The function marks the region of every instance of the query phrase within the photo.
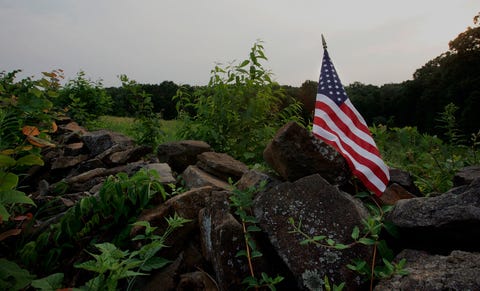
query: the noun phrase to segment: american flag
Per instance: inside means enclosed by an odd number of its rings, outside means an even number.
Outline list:
[[[381,158],[379,151],[372,137],[366,122],[350,101],[343,86],[342,85],[324,44],[324,53],[316,98],[315,111],[313,125],[313,134],[335,148],[347,161],[353,173],[370,191],[374,192],[377,196],[381,196],[385,190],[390,178],[388,168]]]

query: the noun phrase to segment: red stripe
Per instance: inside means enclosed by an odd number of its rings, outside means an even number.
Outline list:
[[[379,197],[383,194],[383,191],[378,188],[377,186],[370,182],[370,181],[366,175],[362,172],[356,169],[353,164],[349,157],[344,155],[342,151],[341,152],[335,142],[329,140],[325,140],[320,136],[314,133],[314,135],[321,139],[326,143],[333,147],[344,156],[344,157],[348,164],[352,172],[367,188],[368,189],[372,191]],[[386,186],[388,182],[388,179],[380,179]]]
[[[326,131],[338,137],[339,141],[341,144],[345,152],[348,152],[358,163],[363,165],[370,169],[382,182],[388,181],[388,177],[382,169],[378,164],[370,160],[365,158],[361,155],[353,148],[349,145],[343,141],[342,137],[336,132],[331,129],[324,120],[316,116],[314,118],[314,124],[322,128]],[[345,155],[335,142],[325,141],[329,144],[334,146],[349,162],[351,169],[355,169],[355,168],[349,157]]]
[[[380,156],[378,149],[376,147],[360,138],[354,133],[351,130],[337,115],[334,109],[333,109],[325,103],[318,101],[316,103],[316,109],[319,109],[325,112],[330,118],[337,126],[341,130],[344,135],[348,137],[357,144],[369,152],[375,155]],[[358,119],[355,114],[351,111],[349,107],[345,105],[344,107],[343,105],[338,108],[350,117],[352,114],[355,118],[353,122],[360,130],[366,134],[371,138],[370,132],[367,126]],[[330,129],[330,132],[338,136],[337,134]],[[316,124],[315,120],[316,116],[314,118],[314,124]]]

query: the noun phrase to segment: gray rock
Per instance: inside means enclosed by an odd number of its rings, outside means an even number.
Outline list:
[[[145,169],[152,169],[156,171],[159,175],[160,179],[160,182],[163,184],[175,183],[177,181],[176,180],[173,176],[172,170],[171,170],[170,166],[166,163],[153,163],[145,165]]]
[[[242,226],[229,212],[229,205],[228,196],[231,194],[227,191],[214,191],[207,200],[206,207],[200,211],[199,217],[201,234],[202,250],[206,259],[212,264],[219,290],[225,291],[236,290],[243,290],[241,281],[249,275],[248,269],[248,265],[244,257],[237,257],[236,254],[241,250],[245,250],[245,244]]]
[[[211,147],[206,143],[202,141],[190,140],[182,140],[184,141],[171,142],[162,144],[158,146],[157,151],[157,156],[160,162],[169,164],[173,170],[179,173],[183,172],[189,165],[195,165],[197,162],[197,155],[207,151],[211,151]]]
[[[254,212],[260,226],[268,235],[270,242],[303,288],[310,287],[313,281],[323,280],[326,274],[331,282],[337,285],[344,281],[348,290],[357,288],[361,285],[360,278],[345,266],[356,258],[370,261],[371,251],[368,247],[357,245],[350,249],[340,250],[312,245],[299,245],[304,238],[301,235],[289,232],[294,229],[288,220],[291,216],[296,223],[301,222],[303,231],[312,236],[317,235],[325,235],[337,242],[347,244],[352,242],[351,233],[355,226],[361,227],[361,222],[368,214],[362,204],[349,195],[340,191],[317,174],[300,179],[293,183],[287,182],[274,187],[265,192],[257,194],[254,203]]]
[[[108,157],[108,161],[106,161],[107,164],[112,165],[126,164],[127,163],[138,161],[145,156],[151,153],[152,153],[152,148],[149,146],[136,146],[132,148],[127,148],[126,150],[120,151],[113,153],[109,156]]]
[[[316,138],[306,129],[294,122],[290,122],[277,131],[275,136],[265,149],[263,155],[266,162],[281,176],[286,180],[293,181],[306,176],[317,173],[319,174],[332,184],[337,185],[341,185],[345,183],[351,175],[346,161],[336,150],[320,140]]]
[[[106,130],[99,130],[85,133],[82,137],[82,140],[87,148],[88,148],[92,157],[96,156],[116,145],[123,149],[133,146],[133,140],[121,134]]]
[[[391,222],[399,228],[401,232],[401,243],[404,244],[404,248],[427,249],[443,253],[458,249],[472,251],[480,251],[480,207],[480,179],[476,179],[469,186],[465,186],[454,188],[440,196],[416,198],[398,201],[391,212],[387,215],[386,219]]]
[[[88,155],[80,155],[76,156],[61,156],[54,160],[51,166],[52,171],[53,170],[60,169],[64,169],[73,167],[88,159]]]
[[[407,172],[400,169],[394,169],[390,168],[389,170],[390,178],[390,184],[394,183],[399,185],[415,196],[423,196],[418,187],[414,184],[414,180],[410,173]]]
[[[212,186],[218,189],[229,189],[232,187],[228,183],[214,176],[203,171],[195,166],[188,166],[186,170],[182,174],[182,178],[185,183],[185,186],[190,189],[198,187],[208,186]]]
[[[257,190],[263,181],[265,181],[266,185],[265,184],[266,189],[270,188],[283,182],[279,180],[264,173],[254,170],[250,170],[244,174],[240,180],[236,183],[236,187],[241,190],[245,190],[254,186]]]
[[[402,277],[397,275],[390,279],[379,282],[374,290],[378,291],[405,290],[480,290],[480,253],[472,253],[460,251],[453,251],[447,256],[433,255],[420,251],[407,249],[401,252],[396,258],[397,262],[405,257],[406,261],[405,269],[410,273]]]
[[[456,187],[464,185],[468,185],[475,180],[475,179],[480,178],[480,165],[474,165],[476,166],[471,166],[465,167],[459,170],[455,175],[453,179],[454,185]]]
[[[206,172],[226,181],[230,178],[234,181],[236,181],[240,179],[244,173],[248,172],[248,167],[244,163],[239,161],[235,159],[229,155],[224,153],[208,152],[204,152],[197,156],[198,159],[197,166]]]

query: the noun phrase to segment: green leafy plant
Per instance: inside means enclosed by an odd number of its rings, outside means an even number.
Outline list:
[[[35,205],[33,201],[23,192],[19,190],[20,186],[20,177],[25,176],[31,166],[44,165],[40,155],[40,147],[55,146],[50,141],[50,133],[56,131],[56,126],[54,119],[57,114],[51,111],[53,105],[50,100],[56,97],[61,77],[61,71],[54,71],[50,73],[43,72],[43,78],[36,80],[28,78],[16,82],[16,74],[21,71],[15,71],[8,73],[0,72],[0,224],[7,221],[18,212],[20,205]],[[2,238],[6,238],[5,234],[19,234],[19,232],[8,231],[3,233]]]
[[[49,229],[38,236],[36,240],[28,243],[19,251],[20,257],[25,264],[40,266],[44,269],[54,270],[61,265],[61,260],[75,252],[76,247],[87,244],[94,239],[94,235],[99,232],[108,233],[118,230],[112,241],[118,244],[125,243],[130,231],[129,225],[148,204],[151,199],[159,194],[165,200],[167,195],[159,180],[158,173],[153,170],[141,170],[130,177],[125,173],[119,173],[115,176],[108,177],[99,191],[98,196],[91,196],[83,198],[66,212],[58,223],[51,225]]]
[[[369,263],[363,260],[357,259],[346,266],[350,269],[362,275],[370,281],[370,290],[372,290],[374,281],[380,279],[392,277],[394,275],[406,275],[407,273],[403,268],[406,262],[404,259],[397,263],[393,262],[393,253],[388,247],[385,241],[381,239],[380,234],[383,228],[393,236],[398,235],[394,226],[390,223],[384,221],[385,214],[391,210],[393,206],[381,206],[377,204],[375,199],[371,198],[371,194],[362,191],[355,196],[359,198],[368,198],[375,203],[365,203],[370,212],[369,216],[362,220],[362,228],[355,226],[352,231],[351,236],[352,241],[349,243],[339,243],[328,237],[328,235],[318,235],[312,236],[303,231],[301,220],[297,224],[293,218],[288,218],[293,230],[288,233],[300,234],[304,239],[299,244],[313,244],[325,248],[331,248],[339,250],[347,249],[359,244],[372,247],[373,251],[372,261]],[[383,264],[378,264],[377,259],[378,254],[381,256]]]
[[[122,83],[122,87],[127,93],[130,105],[134,113],[134,117],[133,132],[136,142],[140,144],[145,144],[153,146],[155,148],[160,142],[165,133],[162,131],[161,116],[153,111],[154,106],[151,97],[151,95],[146,93],[137,82],[128,79],[127,75],[120,75],[120,79]]]
[[[475,143],[475,135],[472,135],[471,143],[471,147],[444,142],[439,137],[419,133],[416,127],[390,128],[383,126],[376,126],[371,128],[372,133],[385,161],[390,167],[404,170],[412,174],[415,178],[415,183],[423,194],[428,195],[433,192],[442,193],[450,189],[453,185],[453,177],[456,172],[463,167],[476,164],[478,155],[478,147]]]
[[[55,273],[40,279],[33,280],[31,283],[31,286],[38,290],[43,291],[55,291],[62,288],[63,286],[64,273]]]
[[[123,251],[119,249],[112,243],[107,243],[95,244],[95,247],[102,253],[98,254],[88,253],[96,259],[88,261],[75,265],[75,267],[85,269],[97,273],[95,277],[89,280],[86,284],[87,290],[117,290],[120,279],[128,279],[128,285],[127,290],[132,290],[136,276],[145,275],[151,270],[161,268],[170,262],[163,258],[155,256],[162,248],[166,247],[165,241],[170,234],[176,229],[181,227],[190,220],[182,218],[175,213],[173,217],[166,218],[168,226],[163,235],[159,235],[153,234],[157,227],[151,227],[149,223],[144,221],[137,222],[132,225],[145,227],[145,234],[136,236],[133,240],[142,240],[146,242],[139,249],[134,251],[127,250]]]
[[[27,287],[31,283],[35,276],[30,274],[27,270],[23,269],[14,262],[8,260],[4,258],[0,258],[0,290],[21,290]]]
[[[180,89],[174,98],[177,102],[177,108],[180,112],[180,119],[184,122],[178,133],[183,138],[203,140],[210,144],[216,151],[227,152],[238,159],[251,164],[262,161],[262,155],[264,147],[273,136],[279,127],[289,120],[301,121],[300,115],[301,107],[300,103],[287,98],[282,88],[271,79],[272,74],[260,63],[267,60],[262,43],[258,41],[252,47],[248,58],[238,64],[232,63],[226,66],[218,65],[211,71],[211,77],[208,86],[198,88],[191,94]],[[195,111],[194,115],[187,114]]]
[[[87,78],[85,72],[81,71],[77,73],[76,79],[69,80],[60,91],[59,96],[55,101],[56,106],[66,109],[69,116],[77,122],[81,124],[86,124],[111,110],[112,99],[106,92],[101,81],[93,81]]]
[[[267,287],[271,290],[276,290],[275,286],[284,279],[282,276],[278,275],[274,278],[263,272],[261,273],[259,278],[255,273],[253,262],[255,258],[261,257],[263,254],[258,250],[254,239],[253,238],[253,233],[261,231],[261,229],[256,225],[257,219],[250,213],[253,202],[253,197],[254,193],[263,190],[267,182],[263,180],[258,189],[255,187],[251,187],[245,190],[241,190],[233,186],[232,194],[230,197],[230,206],[235,209],[235,213],[240,218],[243,229],[244,238],[246,247],[245,250],[241,250],[235,255],[238,257],[244,257],[247,259],[250,275],[241,282],[247,285],[247,289],[252,288],[259,289],[257,288]]]

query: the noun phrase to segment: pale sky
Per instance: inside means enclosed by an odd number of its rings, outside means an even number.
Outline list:
[[[257,39],[263,40],[266,55],[270,60],[264,65],[273,72],[275,80],[283,85],[299,86],[306,80],[318,80],[323,52],[321,41],[321,33],[326,37],[329,52],[344,86],[356,81],[368,84],[398,83],[412,78],[413,72],[430,60],[448,50],[448,42],[474,24],[472,19],[480,10],[480,0],[346,0],[340,1],[310,0],[78,0],[0,0],[0,71],[24,70],[22,76],[39,76],[40,72],[63,68],[67,80],[72,78],[82,69],[91,80],[102,79],[104,86],[121,86],[117,75],[124,74],[140,83],[158,84],[166,80],[179,84],[204,85],[208,83],[210,72],[217,62],[225,63],[244,60]]]

